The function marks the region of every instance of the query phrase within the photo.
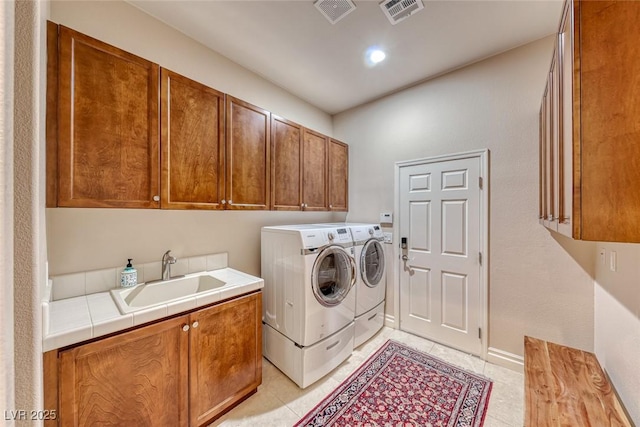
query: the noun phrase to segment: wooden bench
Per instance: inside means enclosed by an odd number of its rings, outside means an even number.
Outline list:
[[[525,337],[525,426],[530,427],[558,426],[577,427],[599,427],[620,426],[629,427],[633,426],[611,384],[603,371],[594,354],[530,337]]]

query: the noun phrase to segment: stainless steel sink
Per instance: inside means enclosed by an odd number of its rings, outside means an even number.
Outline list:
[[[217,290],[225,286],[225,282],[214,277],[210,274],[202,274],[142,284],[132,288],[123,288],[111,290],[111,295],[119,309],[123,314],[150,307],[192,297]]]

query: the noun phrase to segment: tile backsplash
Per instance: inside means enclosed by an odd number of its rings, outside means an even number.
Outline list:
[[[51,300],[58,300],[108,291],[120,287],[120,273],[124,266],[55,276],[50,277],[52,284]],[[172,276],[176,276],[228,267],[228,253],[223,253],[211,254],[178,259],[176,263],[172,265],[171,270]],[[139,284],[161,278],[161,262],[152,262],[150,263],[134,265],[137,271],[137,280]]]

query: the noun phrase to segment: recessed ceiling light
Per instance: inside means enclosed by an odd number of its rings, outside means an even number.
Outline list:
[[[381,50],[376,49],[372,51],[369,55],[369,57],[372,63],[378,63],[384,60],[386,56],[386,54]]]
[[[386,56],[385,52],[378,47],[374,46],[367,49],[365,56],[365,60],[368,66],[373,66],[379,63],[384,60]]]

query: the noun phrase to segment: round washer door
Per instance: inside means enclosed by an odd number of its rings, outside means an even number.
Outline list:
[[[314,264],[312,274],[312,286],[313,292],[318,302],[324,306],[329,307],[335,306],[341,303],[347,295],[356,280],[355,271],[355,263],[353,259],[345,250],[338,246],[329,246],[320,252]]]
[[[378,240],[368,240],[363,247],[360,260],[360,273],[364,283],[369,287],[374,288],[381,282],[384,277],[385,267],[385,260],[383,246]]]

